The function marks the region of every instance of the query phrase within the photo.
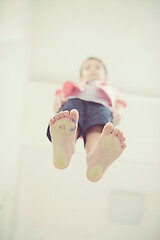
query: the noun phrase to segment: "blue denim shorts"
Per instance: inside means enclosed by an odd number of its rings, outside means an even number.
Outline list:
[[[68,110],[69,112],[73,109],[77,109],[79,113],[78,128],[79,126],[79,134],[78,138],[81,137],[83,137],[84,141],[84,146],[86,142],[86,133],[89,128],[98,125],[102,125],[103,127],[106,123],[110,122],[113,123],[113,116],[110,110],[110,109],[103,105],[98,103],[87,101],[82,100],[77,98],[73,98],[75,99],[70,99],[62,106],[58,112]],[[49,125],[48,124],[47,135],[48,138],[51,142],[51,138],[49,129]]]

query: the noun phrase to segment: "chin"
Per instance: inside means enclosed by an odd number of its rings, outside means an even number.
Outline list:
[[[87,78],[89,79],[87,81],[95,80],[98,79],[98,78],[94,76],[94,77]]]

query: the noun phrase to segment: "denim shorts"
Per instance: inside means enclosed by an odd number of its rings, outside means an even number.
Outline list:
[[[76,98],[72,99],[70,99],[62,106],[58,112],[68,110],[69,112],[73,109],[77,109],[79,113],[78,128],[79,126],[79,134],[78,138],[81,137],[83,137],[84,141],[84,146],[86,142],[86,133],[89,128],[98,125],[102,125],[103,127],[106,123],[110,122],[113,123],[113,116],[110,110],[110,109],[103,105],[98,103],[87,101],[86,101]],[[49,129],[49,125],[48,124],[47,132],[47,136],[50,141],[51,141],[51,138]]]

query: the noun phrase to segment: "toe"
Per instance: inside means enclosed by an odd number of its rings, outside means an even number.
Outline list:
[[[58,120],[60,118],[59,113],[56,113],[55,118],[54,116],[55,120]]]
[[[59,117],[62,118],[64,117],[64,112],[62,111],[60,112],[59,113]]]
[[[123,136],[123,133],[121,131],[117,136],[120,138],[124,137]]]
[[[109,122],[104,126],[103,131],[105,135],[110,135],[113,130],[113,124]]]
[[[112,134],[112,135],[117,136],[120,132],[120,130],[118,129],[114,129],[113,133]]]
[[[55,119],[53,118],[51,119],[50,120],[50,124],[53,125],[55,121]]]
[[[68,117],[69,115],[69,111],[65,110],[67,111],[64,111],[64,117]]]
[[[127,138],[124,137],[120,138],[120,142],[123,143],[126,139]]]
[[[76,109],[72,109],[70,112],[70,117],[73,121],[77,122],[79,117],[79,114],[77,110]]]
[[[127,145],[125,144],[127,143],[124,143],[121,145],[123,149],[125,149]]]

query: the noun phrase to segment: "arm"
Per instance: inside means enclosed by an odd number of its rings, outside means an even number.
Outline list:
[[[123,112],[123,107],[120,102],[116,102],[115,106],[112,110],[113,117],[113,121],[114,125],[118,125],[121,119],[121,116]]]

